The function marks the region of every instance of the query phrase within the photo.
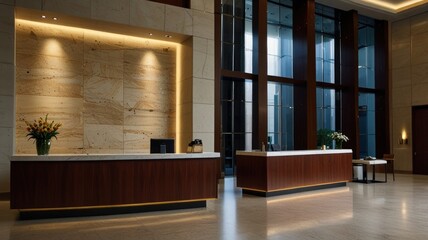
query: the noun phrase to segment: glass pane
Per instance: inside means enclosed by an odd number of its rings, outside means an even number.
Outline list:
[[[235,151],[240,150],[245,150],[246,143],[245,141],[246,137],[245,134],[234,134],[234,143]]]
[[[248,133],[246,134],[245,135],[245,150],[249,151],[253,150],[252,143],[252,133]]]
[[[367,138],[367,150],[368,150],[367,152],[369,156],[376,156],[376,142],[375,135],[368,135]]]
[[[246,102],[245,105],[245,130],[243,130],[247,133],[252,132],[252,112],[253,104],[251,103]]]
[[[235,0],[222,0],[222,13],[230,15],[233,15],[233,1]]]
[[[375,112],[373,111],[368,111],[367,114],[367,134],[374,134],[372,135],[376,134],[375,123]]]
[[[316,107],[318,108],[322,108],[324,104],[323,101],[323,88],[316,88]]]
[[[280,144],[280,135],[276,133],[269,133],[268,135],[268,139],[269,138],[271,142],[269,143],[274,144]]]
[[[324,82],[333,83],[335,82],[335,75],[334,62],[325,61],[323,66],[324,70],[323,72],[324,76],[323,75]]]
[[[335,108],[335,90],[333,89],[325,89],[323,90],[324,94],[324,102],[323,107],[326,108]]]
[[[335,32],[335,24],[334,19],[329,18],[325,17],[324,16],[322,23],[322,31],[325,33],[334,34]]]
[[[223,145],[222,150],[223,148],[223,154],[225,161],[225,167],[231,167],[232,165],[233,151],[232,138],[232,134],[223,134],[223,138],[222,141]]]
[[[280,107],[274,106],[268,106],[268,132],[280,132],[279,126],[280,114]]]
[[[234,114],[232,120],[233,118],[234,124],[234,132],[237,133],[244,133],[246,129],[245,127],[246,115],[246,103],[242,101],[235,101],[234,104]]]
[[[360,157],[363,158],[367,156],[369,156],[368,151],[368,136],[366,135],[360,135]]]
[[[281,103],[279,102],[280,92],[280,84],[269,82],[268,85],[268,105],[273,105],[277,106]]]
[[[224,100],[232,100],[233,92],[233,81],[223,79],[221,82],[221,99]]]
[[[293,53],[292,20],[292,9],[288,7],[278,5],[277,3],[272,2],[268,2],[268,15],[267,38],[268,64],[268,75],[286,77],[292,78],[293,74]]]
[[[317,130],[322,129],[324,128],[323,123],[323,109],[321,108],[316,108],[317,118]]]
[[[237,17],[244,18],[246,6],[245,7],[245,2],[247,1],[243,0],[234,0],[235,2],[235,14],[233,14]]]
[[[280,9],[280,21],[279,21],[281,25],[292,27],[292,20],[293,18],[292,13],[292,9],[287,7],[281,6]]]
[[[222,132],[225,133],[227,132],[228,133],[232,132],[232,106],[233,106],[231,101],[226,101],[228,102],[223,101],[222,104]]]
[[[233,41],[233,16],[223,15],[222,18],[222,41],[225,42],[232,43]]]
[[[324,109],[324,128],[332,130],[335,130],[335,109]]]
[[[280,87],[282,87],[282,106],[285,107],[293,107],[294,105],[293,87],[292,85],[284,84]]]
[[[245,83],[245,101],[248,102],[252,102],[253,100],[253,89],[252,85],[253,86],[251,81],[250,80],[246,80]]]
[[[279,20],[280,16],[279,11],[280,13],[280,9],[279,5],[271,2],[268,2],[268,9],[267,20],[270,24],[271,23],[279,24],[280,21]]]
[[[223,42],[222,46],[222,69],[233,70],[233,44]]]
[[[365,94],[367,98],[367,103],[369,112],[370,111],[375,111],[375,94]]]

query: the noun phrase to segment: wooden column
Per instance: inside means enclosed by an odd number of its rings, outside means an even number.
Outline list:
[[[293,1],[293,46],[294,64],[293,69],[294,75],[294,79],[306,82],[306,85],[295,85],[294,90],[295,117],[294,121],[295,129],[295,136],[294,142],[296,150],[303,149],[315,149],[317,144],[316,127],[316,91],[315,58],[315,4],[314,0],[309,0],[305,1]]]
[[[253,47],[254,51],[253,60],[253,72],[258,76],[253,83],[253,96],[255,101],[253,109],[253,115],[255,118],[253,124],[253,148],[259,149],[262,141],[266,144],[267,140],[267,1],[263,0],[255,0],[253,7],[253,17],[256,21],[253,21]]]
[[[376,20],[375,23],[375,79],[376,89],[379,90],[376,94],[375,100],[376,114],[376,156],[381,158],[384,153],[390,153],[390,147],[389,116],[389,75],[388,38],[388,22],[383,20]]]
[[[343,87],[342,96],[342,132],[349,137],[349,141],[342,146],[345,148],[349,148],[353,149],[353,158],[359,158],[360,146],[359,142],[358,101],[358,13],[354,10],[342,13],[341,25],[342,39],[341,49],[342,57],[341,62],[342,68],[341,75],[341,79]]]

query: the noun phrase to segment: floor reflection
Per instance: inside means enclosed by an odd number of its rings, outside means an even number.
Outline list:
[[[228,239],[339,239],[426,239],[426,229],[428,229],[428,190],[428,177],[424,176],[397,174],[396,182],[369,184],[351,183],[346,187],[265,198],[242,194],[240,189],[236,188],[235,178],[226,178],[219,183],[219,199],[209,201],[207,207],[198,209],[91,217],[37,220],[17,221],[17,211],[9,209],[9,201],[0,200],[0,239],[22,240],[27,239],[37,240],[102,239]]]

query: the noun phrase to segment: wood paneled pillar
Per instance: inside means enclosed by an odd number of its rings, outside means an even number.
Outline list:
[[[295,117],[294,122],[295,126],[294,147],[296,150],[303,149],[315,149],[317,144],[316,127],[316,96],[315,53],[315,4],[314,0],[308,0],[304,1],[293,1],[293,46],[294,64],[293,69],[294,75],[294,79],[305,82],[305,85],[295,85],[294,90],[294,111]]]
[[[377,157],[381,157],[385,153],[390,153],[390,147],[389,114],[389,62],[388,51],[389,47],[388,42],[388,22],[383,20],[375,20],[375,77],[376,89],[379,90],[375,97],[376,117],[376,152]]]
[[[253,17],[256,21],[253,21],[253,70],[257,77],[256,81],[253,81],[253,96],[255,101],[253,109],[253,114],[254,118],[253,125],[253,148],[258,149],[260,148],[261,142],[267,143],[267,1],[263,0],[255,0],[253,8]]]
[[[341,62],[342,68],[341,75],[341,79],[343,87],[342,96],[342,132],[349,137],[350,140],[346,143],[345,142],[343,148],[351,148],[353,151],[353,158],[359,158],[360,147],[359,144],[358,99],[358,13],[354,10],[342,13],[341,26],[342,39],[341,50],[342,57]]]

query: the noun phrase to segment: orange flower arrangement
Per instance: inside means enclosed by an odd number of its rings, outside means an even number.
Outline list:
[[[27,128],[28,133],[27,136],[30,139],[43,139],[48,140],[52,138],[53,137],[57,138],[56,135],[59,134],[58,129],[63,125],[60,123],[48,122],[48,114],[46,114],[45,118],[40,117],[38,121],[36,119],[35,121],[31,123],[27,121],[25,121]]]

